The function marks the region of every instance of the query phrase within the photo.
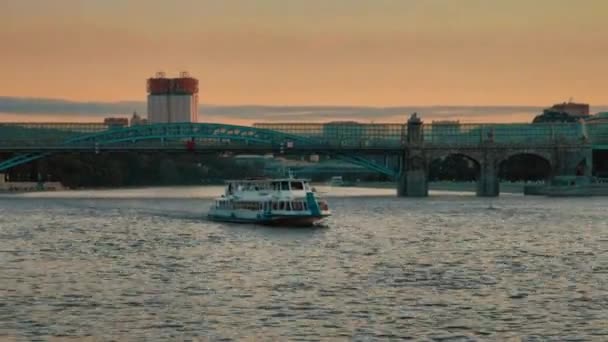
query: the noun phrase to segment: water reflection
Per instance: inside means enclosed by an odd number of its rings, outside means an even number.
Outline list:
[[[0,323],[0,336],[27,340],[92,336],[104,340],[255,339],[259,340],[336,339],[375,340],[428,339],[454,341],[463,340],[503,340],[514,337],[524,340],[602,340],[608,336],[608,247],[608,229],[603,202],[597,199],[552,200],[509,195],[491,201],[470,196],[441,195],[421,200],[400,199],[367,189],[353,197],[335,193],[331,201],[336,215],[327,220],[327,227],[294,229],[216,223],[205,220],[204,213],[215,190],[180,188],[162,198],[155,197],[162,190],[113,192],[117,198],[107,198],[108,193],[49,198],[34,195],[0,199]]]

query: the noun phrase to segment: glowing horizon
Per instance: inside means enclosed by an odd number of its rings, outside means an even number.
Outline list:
[[[145,101],[145,80],[161,69],[172,76],[185,69],[200,80],[200,102],[228,105],[341,105],[364,106],[439,105],[511,105],[549,106],[573,97],[575,101],[599,105],[608,103],[602,70],[608,57],[608,31],[603,17],[608,11],[608,1],[589,0],[582,4],[563,0],[509,1],[440,0],[368,1],[359,0],[257,1],[165,1],[71,0],[54,1],[22,0],[3,3],[0,20],[6,28],[0,34],[5,47],[0,65],[0,96],[68,99],[76,101]]]

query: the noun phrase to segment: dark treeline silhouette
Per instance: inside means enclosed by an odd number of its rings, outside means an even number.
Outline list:
[[[220,184],[227,179],[265,176],[263,162],[253,162],[239,163],[234,159],[212,155],[186,154],[146,153],[106,153],[94,154],[82,153],[60,154],[11,169],[8,174],[11,181],[37,181],[39,176],[42,181],[60,181],[70,188],[93,187],[112,187],[135,186]],[[502,163],[499,168],[499,179],[508,181],[535,180],[545,180],[550,174],[550,165],[543,158],[525,154],[515,156]],[[452,155],[445,158],[433,160],[429,166],[429,181],[476,181],[479,176],[479,165],[474,161],[460,155]],[[608,152],[595,152],[594,157],[594,174],[608,176],[608,165]],[[377,181],[388,181],[387,176],[375,173],[344,174],[346,180]],[[320,174],[318,175],[301,175],[316,181],[323,181],[340,174]],[[10,155],[1,155],[0,160],[8,158]]]
[[[500,180],[509,181],[531,181],[544,180],[549,177],[551,170],[549,163],[542,158],[533,155],[521,154],[512,157],[500,164],[499,169],[498,176]],[[432,160],[429,169],[429,181],[453,181],[473,181],[478,179],[479,175],[479,165],[474,161],[464,156],[458,155],[451,155],[445,158]]]
[[[608,151],[602,150],[597,150],[593,152],[593,158],[594,174],[599,177],[603,177],[608,178]]]
[[[475,162],[461,155],[451,155],[441,159],[436,159],[431,162],[429,166],[429,181],[446,181],[444,180],[453,181],[451,180],[460,181],[472,181],[477,179],[478,167]]]
[[[51,180],[60,181],[69,188],[93,187],[147,186],[154,185],[185,185],[218,184],[226,179],[258,176],[262,175],[263,167],[254,163],[242,164],[237,164],[234,159],[216,156],[193,154],[135,153],[116,153],[82,154],[75,153],[54,155],[48,158],[12,169],[8,172],[10,179],[14,181],[36,181],[39,174],[42,180]]]

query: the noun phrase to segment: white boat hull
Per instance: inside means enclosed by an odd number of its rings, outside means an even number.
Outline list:
[[[312,226],[329,216],[329,214],[323,214],[315,216],[313,215],[270,215],[266,216],[262,215],[257,215],[254,217],[237,215],[213,213],[209,213],[207,218],[213,221],[223,222],[255,224],[279,226]]]

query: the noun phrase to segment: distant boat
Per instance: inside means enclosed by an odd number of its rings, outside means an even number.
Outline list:
[[[357,185],[355,184],[357,183],[344,181],[342,176],[334,176],[330,179],[329,184],[331,186],[344,187]]]
[[[541,195],[553,197],[577,197],[600,196],[608,196],[608,180],[599,178],[583,176],[556,176],[548,185],[528,186],[524,187],[524,194],[529,195]]]
[[[209,220],[239,223],[250,223],[268,225],[295,226],[310,226],[331,215],[331,212],[326,201],[318,197],[307,180],[290,177],[277,179],[253,179],[228,181],[225,190],[225,194],[215,200],[208,213]]]

